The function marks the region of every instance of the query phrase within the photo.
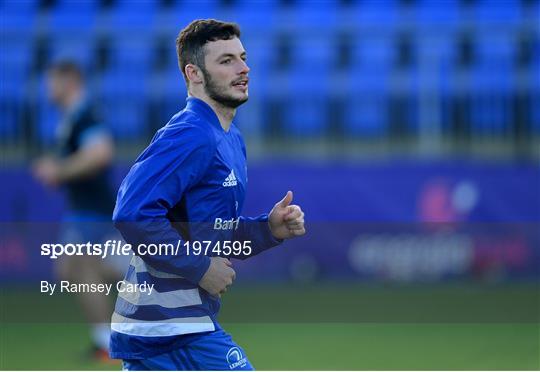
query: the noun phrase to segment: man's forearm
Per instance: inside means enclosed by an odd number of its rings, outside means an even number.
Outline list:
[[[85,149],[81,149],[72,155],[62,160],[59,167],[59,179],[61,183],[85,178],[91,176],[108,165],[112,161],[113,153],[112,144],[106,143],[100,143]]]
[[[273,236],[268,223],[268,214],[263,214],[257,217],[240,217],[238,229],[235,233],[234,239],[238,241],[251,241],[251,252],[249,255],[231,256],[232,258],[245,259],[258,254],[266,250],[281,244],[284,240],[277,239]]]

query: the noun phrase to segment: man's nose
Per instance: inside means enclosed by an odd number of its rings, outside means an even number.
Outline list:
[[[241,59],[240,68],[239,74],[247,74],[250,70],[250,69],[246,62],[242,60]]]

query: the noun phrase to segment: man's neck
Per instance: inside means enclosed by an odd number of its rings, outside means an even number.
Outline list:
[[[217,116],[221,126],[224,130],[224,131],[228,132],[230,128],[231,124],[237,110],[234,108],[227,107],[217,102],[206,95],[199,95],[191,93],[190,92],[190,96],[197,98],[203,101],[209,105]]]

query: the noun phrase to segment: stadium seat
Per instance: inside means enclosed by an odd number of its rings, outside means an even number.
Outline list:
[[[336,1],[295,1],[290,6],[281,8],[277,15],[277,19],[279,30],[288,32],[301,33],[307,35],[325,35],[334,31],[339,27],[338,16],[339,3]]]
[[[413,2],[414,8],[414,20],[418,29],[422,31],[439,32],[437,31],[453,29],[458,27],[461,21],[461,9],[459,1],[442,1],[436,2],[429,0],[417,0]]]
[[[154,39],[145,34],[143,35],[137,35],[137,37],[124,35],[116,35],[112,38],[111,43],[110,64],[109,68],[115,70],[122,70],[128,73],[146,74],[149,73],[152,67],[154,49],[153,44]]]
[[[391,33],[394,31],[398,24],[400,13],[399,1],[395,0],[363,0],[354,2],[354,8],[350,13],[353,23],[358,30],[371,31],[377,30],[378,32]]]
[[[321,136],[327,128],[328,122],[330,88],[329,81],[336,65],[336,49],[329,34],[323,38],[316,36],[308,37],[297,35],[291,41],[291,62],[290,67],[284,71],[285,79],[279,84],[273,84],[269,87],[274,90],[270,94],[277,97],[285,94],[282,117],[286,131],[294,136]]]
[[[513,69],[508,65],[494,65],[492,66],[475,66],[472,71],[471,96],[471,121],[473,133],[484,135],[504,135],[511,121],[512,97],[512,79]]]
[[[42,145],[48,147],[49,151],[57,140],[57,128],[60,122],[61,116],[59,110],[51,103],[47,94],[46,80],[45,75],[42,75],[39,80],[39,89],[37,97],[37,136]]]
[[[511,122],[512,102],[512,97],[515,91],[512,81],[514,77],[515,45],[512,35],[487,33],[487,32],[477,36],[475,45],[476,59],[471,71],[472,75],[471,87],[471,120],[473,133],[492,135],[500,135],[504,134]]]
[[[284,98],[283,112],[282,114],[285,133],[294,137],[319,137],[323,135],[328,128],[329,122],[329,105],[330,77],[329,71],[317,68],[310,68],[306,66],[295,66],[289,73],[284,86],[279,87]]]
[[[158,129],[167,123],[173,115],[179,111],[184,107],[187,94],[185,83],[182,75],[179,69],[173,66],[159,75],[157,87],[154,92],[154,104],[156,105],[158,122],[150,124],[153,129]]]
[[[270,37],[273,35],[278,27],[277,20],[278,13],[280,9],[278,0],[255,2],[251,0],[241,0],[233,2],[230,6],[220,9],[220,16],[225,20],[238,23],[240,25],[242,38],[248,37],[252,37],[263,34]]]
[[[15,0],[5,0],[0,3],[0,13],[2,14],[1,23],[1,28],[0,33],[8,35],[15,33],[17,36],[30,35],[34,31],[33,27],[36,20],[39,0],[29,0],[25,1]]]
[[[311,68],[329,72],[337,67],[337,47],[331,34],[327,34],[329,35],[308,37],[304,36],[297,36],[292,38],[291,49],[291,66],[300,70],[304,68]]]
[[[96,26],[97,17],[99,9],[99,2],[90,0],[80,0],[76,1],[66,0],[57,0],[54,7],[51,10],[48,27],[50,32],[56,37],[66,37],[71,36],[75,38],[80,34],[90,35]]]
[[[103,74],[99,98],[100,103],[103,107],[105,119],[110,125],[119,141],[125,141],[144,137],[146,135],[149,123],[147,122],[148,116],[148,76],[140,70],[129,70],[125,71],[121,70],[111,70]]]
[[[10,52],[3,54],[0,60],[1,89],[0,90],[0,117],[2,117],[0,128],[0,136],[8,138],[12,138],[19,133],[19,126],[22,115],[23,105],[26,98],[26,91],[30,67],[31,50],[29,43],[21,43],[16,40],[4,40],[3,48]]]
[[[421,125],[428,125],[432,123],[421,123],[425,118],[420,116],[420,99],[422,92],[419,88],[424,81],[420,81],[422,71],[419,71],[417,67],[411,66],[394,72],[391,81],[392,90],[391,93],[391,104],[390,109],[391,113],[390,130],[393,135],[400,136],[406,135],[410,136],[414,136],[418,134]]]
[[[380,137],[386,134],[388,130],[389,120],[389,92],[390,86],[388,66],[373,64],[354,66],[351,70],[346,73],[344,84],[343,111],[342,115],[344,135],[352,137]]]
[[[219,4],[217,1],[204,0],[200,1],[192,0],[182,0],[176,2],[169,10],[168,8],[164,19],[171,28],[177,33],[195,19],[215,18],[219,19],[221,15]]]
[[[530,66],[530,73],[531,77],[529,85],[530,83],[532,93],[531,114],[533,129],[536,134],[540,136],[540,82],[540,59],[540,36],[537,32],[532,44],[532,62]],[[537,10],[540,12],[540,2],[538,2]]]
[[[447,132],[451,126],[451,112],[453,96],[453,92],[457,87],[455,74],[458,48],[456,36],[453,32],[447,32],[431,33],[429,32],[418,34],[416,38],[417,45],[416,49],[418,53],[417,56],[418,65],[422,74],[422,89],[427,91],[431,102],[440,105],[428,111],[433,115],[437,115],[432,120],[432,125],[440,125],[440,129]]]
[[[72,33],[70,37],[63,37],[52,40],[49,52],[48,61],[55,61],[67,59],[74,61],[80,65],[86,74],[93,70],[96,61],[94,60],[95,52],[95,37],[87,37],[87,35],[78,35],[74,38]]]
[[[0,138],[7,142],[14,142],[19,133],[19,125],[21,122],[23,111],[23,104],[24,102],[20,94],[14,94],[12,86],[6,83],[0,91],[0,116],[2,119],[0,123]]]
[[[26,80],[30,72],[32,55],[31,54],[31,44],[27,43],[22,43],[15,39],[16,40],[3,40],[2,47],[9,51],[9,53],[4,53],[0,59],[0,64],[2,79],[2,90],[6,90],[14,92],[16,94],[20,94],[19,90],[26,82]]]
[[[508,26],[514,26],[519,24],[524,18],[522,3],[520,0],[507,0],[501,1],[477,0],[473,2],[472,11],[472,15],[474,23],[480,26],[485,26],[501,24]]]
[[[438,67],[435,87],[436,91],[435,104],[439,105],[434,109],[437,110],[434,114],[439,116],[435,119],[439,121],[441,133],[444,135],[450,134],[455,126],[454,106],[458,96],[457,91],[457,72],[454,65],[450,64],[447,65],[443,64]]]
[[[540,1],[538,0],[532,0],[524,2],[527,4],[523,4],[523,6],[522,10],[525,21],[534,27],[538,30],[538,18],[540,15]]]
[[[427,34],[419,35],[415,38],[417,55],[417,59],[419,63],[432,63],[438,65],[445,65],[445,66],[456,63],[457,59],[458,47],[455,33],[439,33],[435,35],[429,33]]]
[[[538,136],[540,136],[540,60],[537,60],[531,67],[531,79],[530,83],[531,99],[531,106],[530,104],[531,111],[530,115],[532,124],[532,131]]]
[[[351,61],[353,66],[366,65],[372,65],[372,64],[388,68],[394,65],[397,59],[397,50],[396,43],[394,38],[386,35],[377,35],[371,36],[371,35],[361,38],[356,38],[352,46]]]
[[[159,1],[142,1],[116,0],[110,11],[110,17],[107,26],[108,30],[114,34],[136,39],[140,35],[151,35],[157,26],[157,17]]]

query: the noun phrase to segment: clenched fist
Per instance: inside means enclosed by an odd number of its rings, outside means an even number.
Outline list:
[[[304,224],[304,213],[298,205],[290,205],[292,201],[293,197],[292,191],[288,191],[284,198],[282,200],[275,204],[269,215],[269,225],[273,236],[278,239],[286,239],[300,236],[305,234],[306,232]]]
[[[232,268],[232,264],[228,259],[221,257],[210,257],[211,262],[208,269],[200,281],[199,286],[208,292],[210,295],[220,297],[222,293],[226,292],[228,287],[232,284],[236,276],[235,272]]]

